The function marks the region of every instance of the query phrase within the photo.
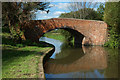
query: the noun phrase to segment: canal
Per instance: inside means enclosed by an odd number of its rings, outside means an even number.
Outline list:
[[[55,50],[53,54],[45,61],[43,65],[44,65],[44,70],[46,79],[49,80],[51,78],[118,78],[118,50],[116,49],[111,49],[100,46],[89,46],[75,47],[75,44],[73,45],[69,43],[65,42],[61,42],[61,41],[45,37],[42,37],[38,40],[40,41],[44,41],[51,44],[55,46]]]

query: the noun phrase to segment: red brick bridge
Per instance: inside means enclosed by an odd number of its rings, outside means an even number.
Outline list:
[[[75,38],[75,43],[85,44],[92,45],[102,45],[106,42],[107,38],[107,25],[106,23],[102,21],[88,20],[75,19],[67,18],[51,18],[53,19],[43,20],[32,20],[23,24],[23,30],[25,31],[24,34],[26,39],[29,39],[33,41],[39,42],[39,38],[45,33],[49,31],[54,29],[58,29],[61,28],[66,30],[73,34]]]

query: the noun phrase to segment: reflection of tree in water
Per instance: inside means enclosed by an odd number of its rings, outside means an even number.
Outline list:
[[[64,51],[64,50],[69,49],[73,47],[73,45],[69,45],[69,42],[67,42],[63,43],[60,47],[61,47],[61,52],[60,53],[56,53],[55,57],[56,59],[63,58],[69,55],[71,53],[65,52]],[[71,42],[71,44],[72,44],[72,43]]]
[[[73,45],[67,45],[70,43],[63,43],[65,44],[61,45],[61,52],[60,53],[56,53],[55,58],[57,63],[61,63],[61,62],[64,63],[70,63],[75,61],[81,57],[85,55],[84,54],[82,48],[74,48]],[[58,61],[59,62],[57,62],[57,61]]]
[[[118,52],[119,53],[117,49],[107,49],[108,53],[109,53],[108,56],[108,66],[105,70],[104,74],[106,77],[113,78],[118,78],[119,75],[118,70],[119,70],[118,67],[119,67],[118,64],[118,54],[119,56]]]

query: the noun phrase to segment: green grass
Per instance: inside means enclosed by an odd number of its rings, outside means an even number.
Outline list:
[[[53,33],[49,32],[45,34],[44,35],[44,36],[50,38],[62,41],[63,42],[67,39],[60,33]]]
[[[3,27],[2,40],[2,78],[37,78],[38,76],[38,65],[40,58],[45,52],[51,48],[52,48],[48,43],[46,48],[46,44],[41,43],[39,44],[28,41],[22,41],[22,43],[20,43],[14,42],[14,41],[11,37],[9,32],[3,30],[5,29]]]
[[[45,51],[49,49],[50,49],[50,47],[42,48],[43,47],[30,46],[19,48],[14,47],[9,45],[5,45],[3,46],[2,55],[2,78],[18,78],[16,77],[23,78],[37,78],[38,76],[38,65],[40,57],[41,56],[42,56]]]
[[[66,37],[64,37],[66,36],[61,33],[55,33],[49,32],[45,34],[44,35],[44,36],[50,38],[54,39],[59,40],[62,42],[68,41],[68,38],[71,37],[69,35]],[[74,38],[70,41],[68,42],[72,42],[73,43],[74,42]]]

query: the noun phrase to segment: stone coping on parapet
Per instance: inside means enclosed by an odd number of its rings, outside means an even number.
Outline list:
[[[104,21],[96,20],[91,20],[81,19],[71,18],[50,18],[48,19],[40,19],[43,20],[52,20],[50,19],[56,20],[54,19],[58,20],[61,19],[62,20],[66,20],[64,19],[68,20],[69,19],[69,20],[74,19],[72,20],[77,20],[90,21],[94,21],[106,23]]]

